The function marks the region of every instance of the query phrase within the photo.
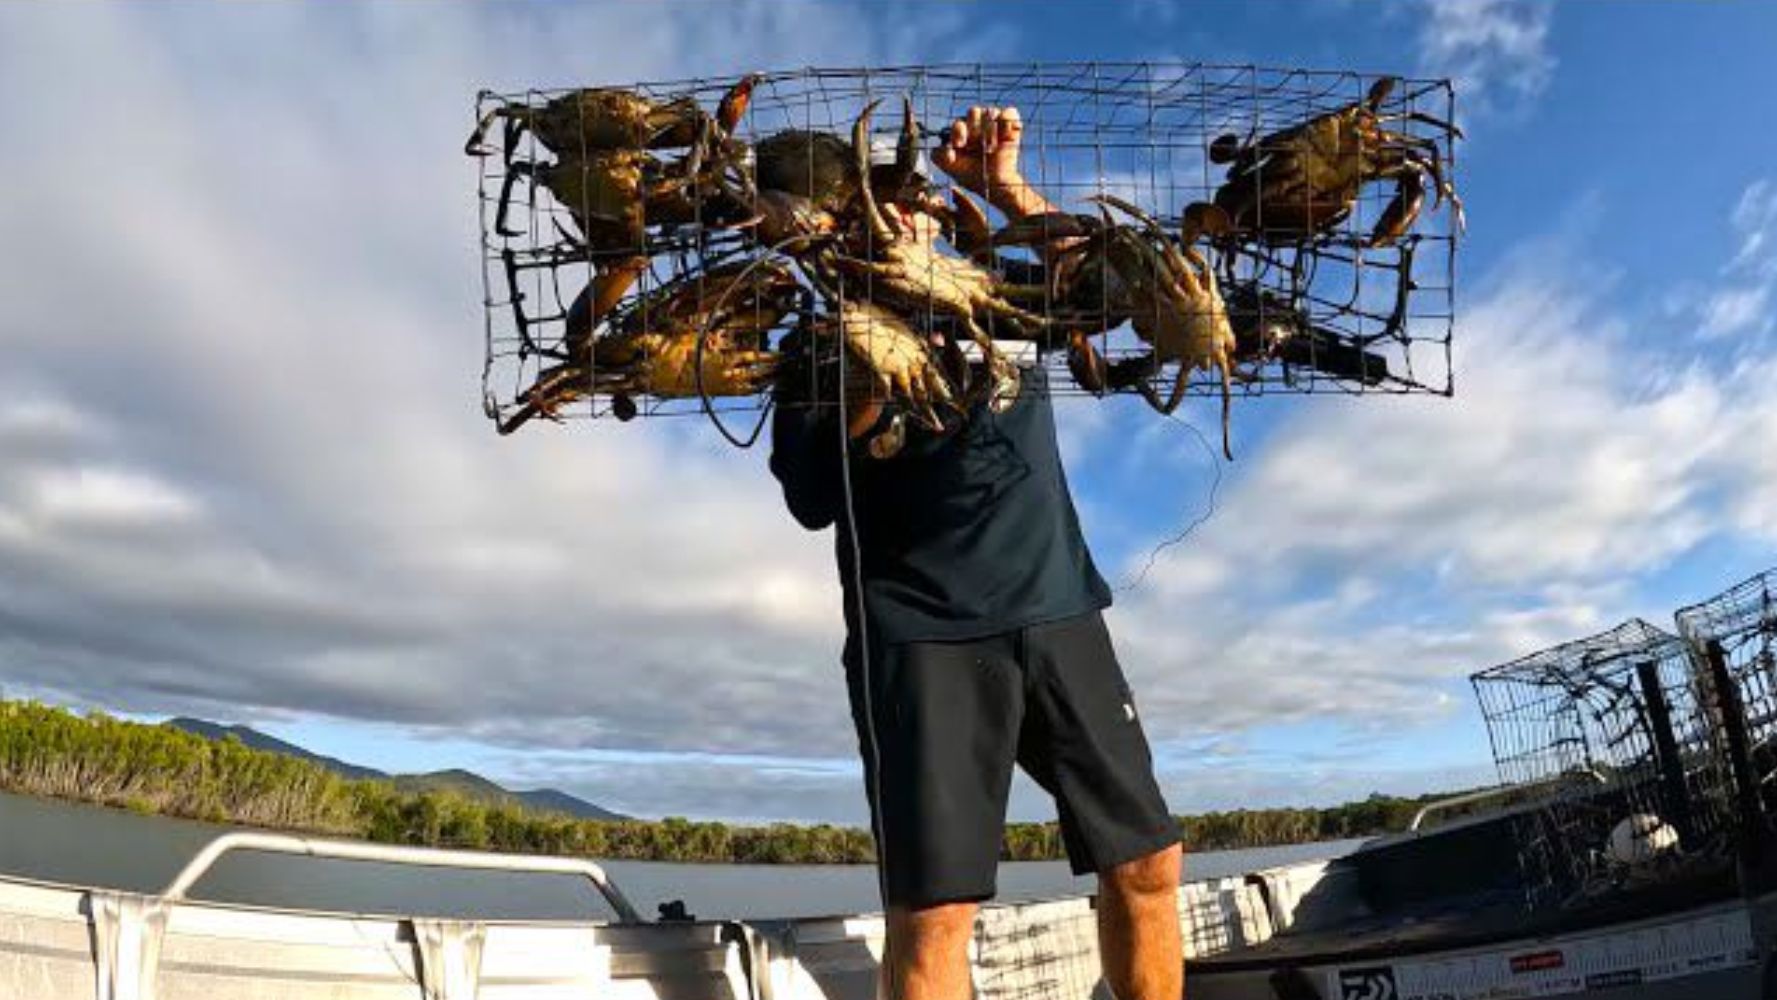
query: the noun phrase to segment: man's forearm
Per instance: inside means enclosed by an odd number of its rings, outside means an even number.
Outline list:
[[[1015,221],[1029,216],[1055,212],[1060,210],[1034,187],[1021,177],[999,187],[990,189],[987,196],[992,204],[1010,219]],[[1046,269],[1054,265],[1059,254],[1079,241],[1072,238],[1056,238],[1048,241],[1041,249],[1042,266]],[[1043,284],[1046,279],[1039,279],[1034,283]]]
[[[1012,219],[1056,211],[1056,207],[1034,187],[1022,178],[1002,185],[990,187],[987,196],[994,207]]]

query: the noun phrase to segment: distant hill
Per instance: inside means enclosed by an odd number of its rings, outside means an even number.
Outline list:
[[[568,793],[552,788],[542,788],[515,793],[534,808],[544,811],[563,813],[581,818],[594,819],[625,819],[629,818],[594,805]]]
[[[311,761],[349,779],[386,779],[391,777],[384,772],[319,754],[244,726],[236,725],[230,726],[188,717],[177,717],[166,721],[166,725],[213,740],[221,740],[233,735],[245,746]]]
[[[508,789],[476,773],[462,769],[448,769],[442,771],[396,776],[392,779],[399,789],[410,792],[434,790],[449,790],[468,798],[491,802],[513,801],[535,810],[561,813],[580,818],[600,820],[619,820],[630,818],[605,809],[565,792],[550,788],[518,791]]]
[[[318,764],[346,778],[388,780],[404,792],[441,791],[447,790],[474,800],[493,803],[514,803],[536,811],[560,813],[578,818],[598,820],[622,820],[630,818],[556,789],[549,788],[519,791],[510,790],[482,776],[463,769],[451,769],[418,774],[394,775],[320,754],[241,725],[226,725],[188,717],[176,717],[164,724],[215,741],[232,736],[248,747],[303,759]]]

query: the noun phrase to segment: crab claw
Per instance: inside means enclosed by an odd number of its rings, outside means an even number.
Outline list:
[[[490,155],[494,150],[485,144],[486,135],[494,120],[507,112],[503,106],[496,106],[484,114],[478,121],[476,126],[465,142],[464,151],[467,156],[481,158]]]
[[[1094,396],[1101,396],[1106,392],[1108,374],[1105,360],[1094,347],[1089,337],[1082,331],[1076,330],[1069,333],[1069,346],[1067,358],[1068,368],[1078,384]]]
[[[859,196],[862,202],[865,220],[874,239],[886,241],[894,239],[895,229],[881,211],[875,196],[871,175],[869,136],[872,116],[879,103],[879,99],[869,102],[861,111],[853,126],[852,139],[855,168],[858,178]]]
[[[1106,194],[1098,194],[1085,199],[1101,206],[1101,211],[1106,207],[1115,208],[1137,221],[1149,235],[1158,239],[1170,247],[1170,239],[1158,222],[1148,213],[1132,203],[1117,196]]]
[[[997,363],[989,362],[991,385],[991,392],[988,405],[992,413],[1000,414],[1009,411],[1016,403],[1022,391],[1022,379],[1015,366],[1001,357]]]
[[[1225,133],[1212,141],[1208,149],[1208,158],[1210,162],[1218,165],[1232,163],[1237,159],[1242,151],[1243,144],[1239,137],[1231,133]]]
[[[895,169],[898,175],[897,180],[904,183],[908,176],[916,172],[920,153],[920,130],[916,119],[912,100],[910,94],[902,93],[903,111],[903,123],[896,149]]]
[[[883,411],[883,405],[880,400],[872,398],[853,401],[847,408],[847,439],[857,439],[871,430],[880,421]]]
[[[973,258],[981,258],[991,255],[993,239],[987,214],[977,201],[954,186],[951,190],[952,216],[955,230],[954,243],[958,249]]]
[[[741,79],[728,90],[719,103],[716,115],[716,123],[725,137],[732,134],[747,110],[754,88],[762,78],[761,74],[751,73]]]
[[[1181,218],[1181,240],[1187,247],[1203,236],[1218,237],[1229,234],[1233,229],[1232,218],[1223,207],[1211,203],[1197,202],[1186,207]]]
[[[890,416],[888,426],[882,431],[872,437],[868,444],[868,451],[873,458],[882,459],[890,458],[899,453],[905,445],[906,435],[905,421],[903,415],[898,412]]]
[[[1048,212],[1024,216],[1002,227],[992,238],[993,243],[1017,246],[1047,245],[1053,241],[1085,238],[1096,234],[1100,223],[1091,217],[1062,212]]]
[[[1377,79],[1370,87],[1363,104],[1372,112],[1379,111],[1399,81],[1397,77],[1389,76],[1384,76]]]

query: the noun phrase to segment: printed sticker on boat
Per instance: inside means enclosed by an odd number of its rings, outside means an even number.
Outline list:
[[[1398,1000],[1398,993],[1392,968],[1384,966],[1343,970],[1338,973],[1339,1000]]]
[[[1327,993],[1342,1000],[1508,1000],[1573,995],[1690,976],[1755,964],[1756,956],[1749,915],[1744,909],[1651,923],[1613,932],[1570,936],[1504,949],[1464,952],[1442,958],[1434,957],[1332,969],[1329,973]]]
[[[1565,963],[1565,955],[1558,949],[1550,949],[1511,956],[1510,965],[1513,974],[1519,974],[1546,971],[1563,967]]]

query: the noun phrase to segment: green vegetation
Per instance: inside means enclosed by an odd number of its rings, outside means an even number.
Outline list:
[[[397,843],[640,860],[754,863],[856,863],[874,860],[869,831],[824,825],[743,827],[673,818],[656,821],[594,821],[527,809],[511,801],[478,801],[448,789],[401,790],[385,780],[348,780],[310,761],[246,747],[234,739],[212,740],[169,727],[121,721],[98,713],[84,716],[37,703],[0,701],[0,790],[127,808],[138,812]],[[1403,828],[1423,800],[1373,796],[1367,800],[1326,809],[1246,810],[1180,818],[1185,840],[1193,850],[1239,848],[1372,835]],[[1046,860],[1065,856],[1055,824],[1013,824],[1007,830],[1004,857],[1014,860]]]

